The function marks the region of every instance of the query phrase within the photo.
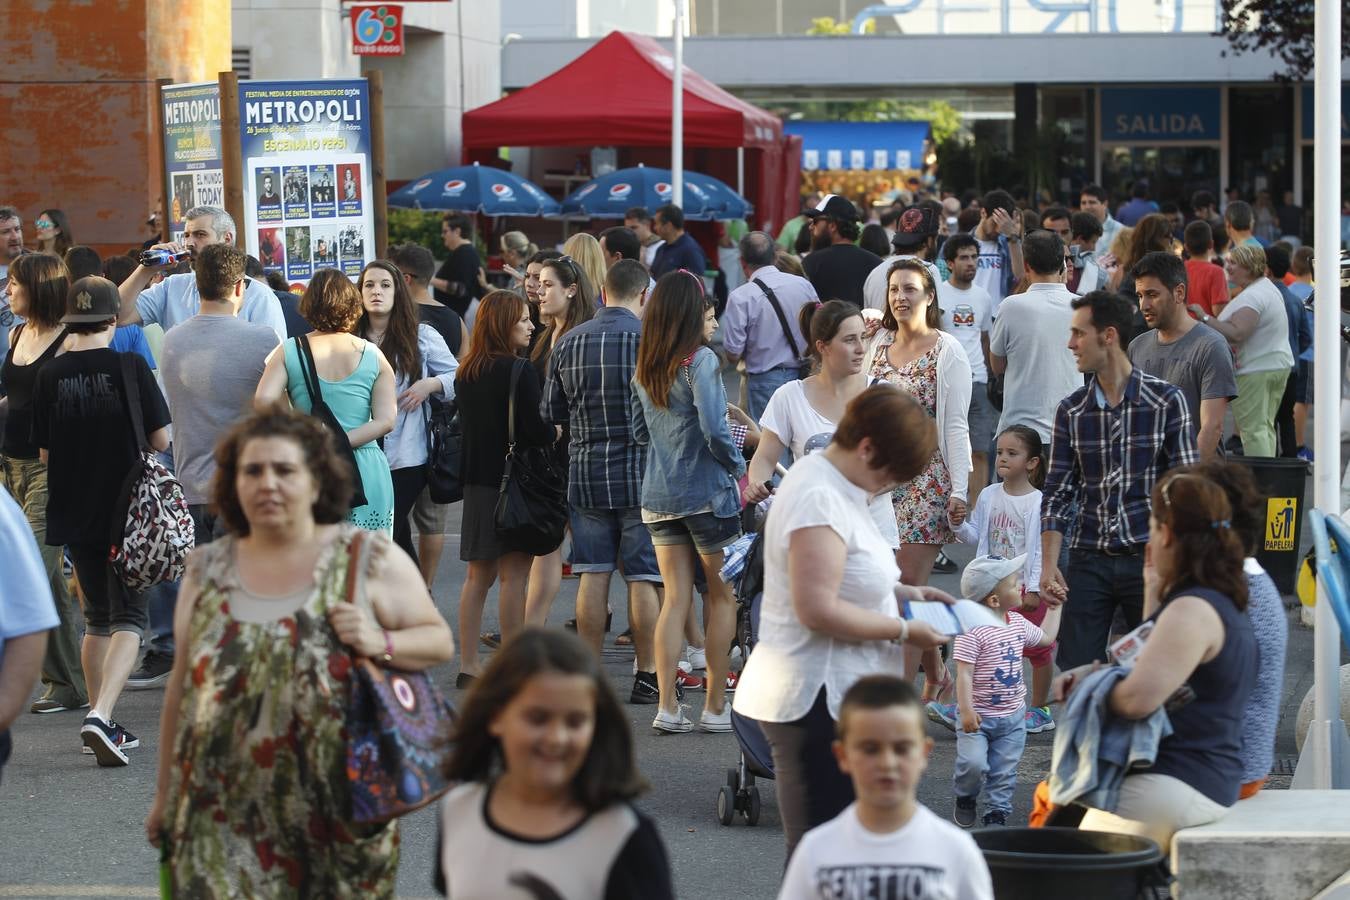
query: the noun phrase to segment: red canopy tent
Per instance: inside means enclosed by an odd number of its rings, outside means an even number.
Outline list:
[[[462,127],[465,162],[490,156],[503,146],[615,146],[621,148],[664,148],[666,154],[635,152],[623,165],[645,162],[668,167],[670,161],[673,58],[658,42],[648,37],[616,31],[609,34],[570,64],[521,91],[463,114]],[[792,139],[784,136],[779,118],[732,95],[685,67],[684,76],[684,140],[687,168],[718,176],[731,185],[736,183],[736,148],[745,148],[746,195],[756,206],[756,221],[776,228],[798,211],[799,172],[785,170]]]

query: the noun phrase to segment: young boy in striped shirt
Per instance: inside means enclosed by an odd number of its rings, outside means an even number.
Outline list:
[[[953,656],[957,663],[957,704],[959,719],[954,777],[955,801],[953,820],[963,828],[973,827],[977,814],[977,800],[983,785],[986,795],[985,826],[1006,824],[1016,783],[1016,771],[1026,742],[1025,685],[1022,677],[1024,648],[1049,646],[1056,640],[1062,609],[1045,594],[1040,597],[1049,607],[1039,628],[1016,611],[1021,604],[1023,591],[1021,578],[1026,556],[1010,559],[987,556],[974,559],[963,572],[961,587],[964,597],[990,607],[1004,618],[1006,626],[980,626],[956,637]]]

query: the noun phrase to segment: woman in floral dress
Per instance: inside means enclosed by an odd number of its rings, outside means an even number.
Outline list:
[[[175,613],[178,652],[163,703],[157,794],[145,826],[152,845],[166,841],[175,897],[345,898],[393,897],[399,841],[396,824],[366,825],[351,822],[344,733],[352,658],[360,655],[401,670],[418,671],[446,661],[454,654],[450,630],[433,605],[415,565],[381,532],[359,532],[347,519],[350,479],[319,420],[281,406],[256,413],[232,429],[217,449],[212,502],[232,536],[194,550]],[[347,603],[349,566],[357,533],[364,536],[355,565],[355,603]]]
[[[926,585],[941,546],[955,540],[951,527],[964,521],[967,504],[967,481],[972,466],[967,417],[973,378],[964,348],[955,337],[939,330],[941,319],[934,280],[925,265],[917,259],[901,259],[888,268],[888,298],[879,329],[873,337],[867,356],[868,374],[902,388],[916,398],[936,422],[939,446],[920,476],[894,490],[893,499],[900,541],[897,557],[903,583],[919,586]],[[949,688],[951,680],[936,649],[923,654],[924,673],[941,672],[941,678],[925,678],[925,700],[936,699]],[[919,652],[906,649],[906,674],[912,677]]]

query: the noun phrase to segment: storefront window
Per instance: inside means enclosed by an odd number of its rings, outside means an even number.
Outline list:
[[[1230,186],[1236,187],[1241,198],[1251,201],[1262,191],[1268,191],[1274,200],[1278,201],[1283,191],[1292,189],[1293,116],[1293,89],[1285,86],[1231,87],[1228,101]]]
[[[1047,125],[1058,132],[1054,146],[1056,157],[1051,171],[1056,172],[1056,183],[1052,186],[1057,201],[1075,205],[1080,189],[1091,180],[1090,167],[1091,152],[1089,137],[1091,133],[1089,93],[1087,89],[1043,89],[1041,95],[1040,117],[1043,135]]]
[[[1148,180],[1151,198],[1160,201],[1173,200],[1186,206],[1193,192],[1204,189],[1217,194],[1220,157],[1220,148],[1204,146],[1174,146],[1128,147],[1114,146],[1103,151],[1103,185],[1113,198],[1128,198],[1130,189],[1138,179]]]

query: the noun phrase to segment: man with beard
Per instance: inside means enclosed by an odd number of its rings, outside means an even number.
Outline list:
[[[822,300],[840,299],[862,308],[864,304],[864,286],[868,277],[882,262],[880,257],[855,245],[860,233],[858,212],[853,203],[840,195],[829,194],[805,214],[810,221],[811,251],[802,263],[806,274]]]

